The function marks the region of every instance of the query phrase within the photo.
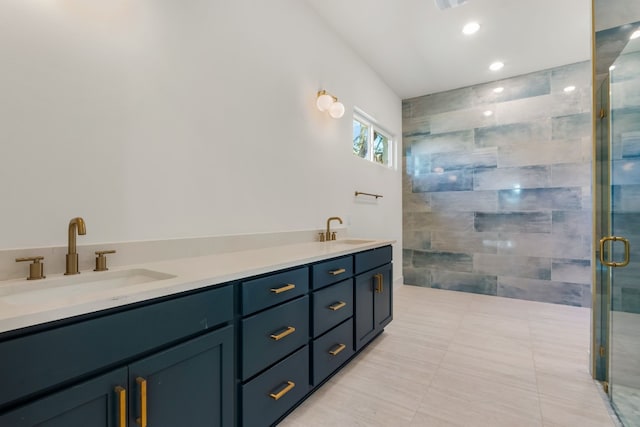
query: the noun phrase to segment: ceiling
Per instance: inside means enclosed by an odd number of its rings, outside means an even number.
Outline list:
[[[370,65],[400,98],[404,99],[500,79],[589,59],[591,46],[591,0],[469,0],[466,5],[440,11],[433,0],[305,0],[324,18],[328,25]],[[462,28],[468,21],[476,21],[481,24],[480,30],[473,36],[462,35]],[[489,70],[490,63],[498,60],[506,65],[496,73]]]

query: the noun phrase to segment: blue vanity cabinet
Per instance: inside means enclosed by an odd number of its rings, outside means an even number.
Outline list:
[[[309,377],[309,346],[304,346],[243,386],[242,395],[243,419],[241,424],[245,427],[265,427],[271,425],[291,409],[310,392]]]
[[[307,344],[309,339],[309,297],[305,296],[246,318],[242,320],[242,380],[245,381],[274,363],[290,354],[297,349]]]
[[[239,363],[240,371],[238,377],[242,405],[239,415],[243,427],[256,426],[261,427],[271,425],[297,404],[310,390],[309,357],[310,322],[309,266],[305,266],[245,280],[241,284],[242,304],[240,326],[240,352]]]
[[[353,279],[350,278],[346,280],[314,292],[312,296],[313,300],[313,337],[315,338],[324,333],[343,321],[349,318],[353,315],[354,309],[353,303],[354,299],[353,294]]]
[[[349,360],[354,353],[353,336],[353,318],[349,319],[322,336],[314,340],[313,345],[313,386],[319,386],[327,377],[338,369]]]
[[[242,315],[248,315],[283,302],[285,302],[300,296],[307,294],[309,286],[309,274],[308,267],[305,266],[282,272],[244,281],[241,286],[242,290]]]
[[[137,426],[136,419],[146,418],[149,426],[179,426],[189,427],[210,426],[231,427],[235,424],[234,379],[235,361],[234,357],[233,286],[224,286],[191,294],[86,316],[76,321],[67,321],[62,325],[15,336],[0,342],[0,378],[4,388],[0,408],[0,427],[80,427],[95,426],[116,427]]]
[[[0,427],[31,427],[35,426],[44,427],[122,427],[126,426],[127,408],[127,397],[126,393],[127,379],[127,368],[121,368],[100,376],[69,387],[11,411],[0,415]]]
[[[359,350],[381,332],[386,325],[391,322],[393,315],[392,260],[391,246],[383,247],[355,254],[355,268],[356,272],[355,283],[355,350]]]
[[[353,256],[349,255],[344,257],[335,258],[320,262],[312,265],[312,287],[316,290],[329,285],[353,276]]]
[[[233,368],[234,347],[233,342],[233,325],[191,340],[128,365],[129,377],[129,426],[137,426],[136,421],[145,416],[149,427],[197,427],[201,426],[214,427],[230,427],[234,425],[234,412],[233,391],[234,387]]]
[[[230,427],[234,426],[233,393],[233,327],[229,326],[173,347],[93,379],[69,387],[11,411],[0,416],[0,427],[123,427],[140,425],[135,421],[144,418],[149,426],[160,427],[197,427],[201,426]]]
[[[265,427],[277,423],[342,367],[392,320],[392,276],[391,245],[285,269],[199,290],[115,308],[0,335],[0,427],[136,427],[145,423],[150,427]]]
[[[327,270],[326,265],[339,264],[345,271],[341,277],[342,281],[326,286],[327,276],[319,276],[323,286],[318,286],[314,283],[312,320],[313,324],[312,383],[314,387],[318,386],[331,374],[341,367],[354,354],[353,339],[354,290],[353,269],[353,256],[348,256],[313,266],[315,272],[322,272]],[[335,266],[328,270],[334,270]]]

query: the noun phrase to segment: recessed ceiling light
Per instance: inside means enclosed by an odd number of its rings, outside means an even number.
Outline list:
[[[489,117],[493,115],[493,111],[489,110],[485,111],[484,110],[483,114],[485,117]]]
[[[471,35],[476,33],[480,28],[480,24],[476,22],[469,22],[464,26],[462,30],[463,34],[467,35]]]
[[[493,89],[493,92],[498,93],[502,93],[504,90],[504,88],[502,87],[497,87]]]
[[[615,65],[612,65],[609,67],[609,71],[611,71],[615,70],[616,66]]]
[[[493,71],[497,71],[503,68],[504,67],[504,63],[503,63],[499,61],[492,63],[489,67],[489,69]]]
[[[568,86],[564,88],[564,92],[571,92],[575,90],[576,88],[575,86],[571,85],[572,86]]]
[[[640,38],[640,30],[637,30],[631,34],[630,39],[631,40],[635,39]]]

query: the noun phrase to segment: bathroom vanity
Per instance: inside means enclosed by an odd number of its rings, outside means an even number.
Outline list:
[[[110,296],[102,291],[102,301],[89,303],[90,295],[76,301],[79,308],[65,311],[44,306],[45,315],[34,310],[29,314],[16,317],[25,326],[10,329],[11,319],[7,318],[0,339],[0,427],[45,426],[171,427],[238,426],[268,426],[276,423],[355,356],[392,320],[392,250],[389,241],[370,241],[365,244],[341,244],[336,242],[285,248],[279,256],[277,248],[217,256],[181,260],[152,266],[173,274],[161,285],[138,285],[138,296]],[[190,264],[191,277],[178,271],[181,264]],[[228,260],[232,257],[246,257],[233,264]],[[204,271],[216,265],[218,273]],[[256,253],[270,259],[263,263]],[[194,265],[201,277],[195,278]],[[56,318],[42,323],[47,316]]]

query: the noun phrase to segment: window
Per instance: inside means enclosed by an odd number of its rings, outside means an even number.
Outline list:
[[[389,133],[380,128],[375,121],[362,112],[355,111],[353,121],[353,151],[354,155],[379,164],[389,167],[393,167],[393,159],[392,155],[393,143]]]

